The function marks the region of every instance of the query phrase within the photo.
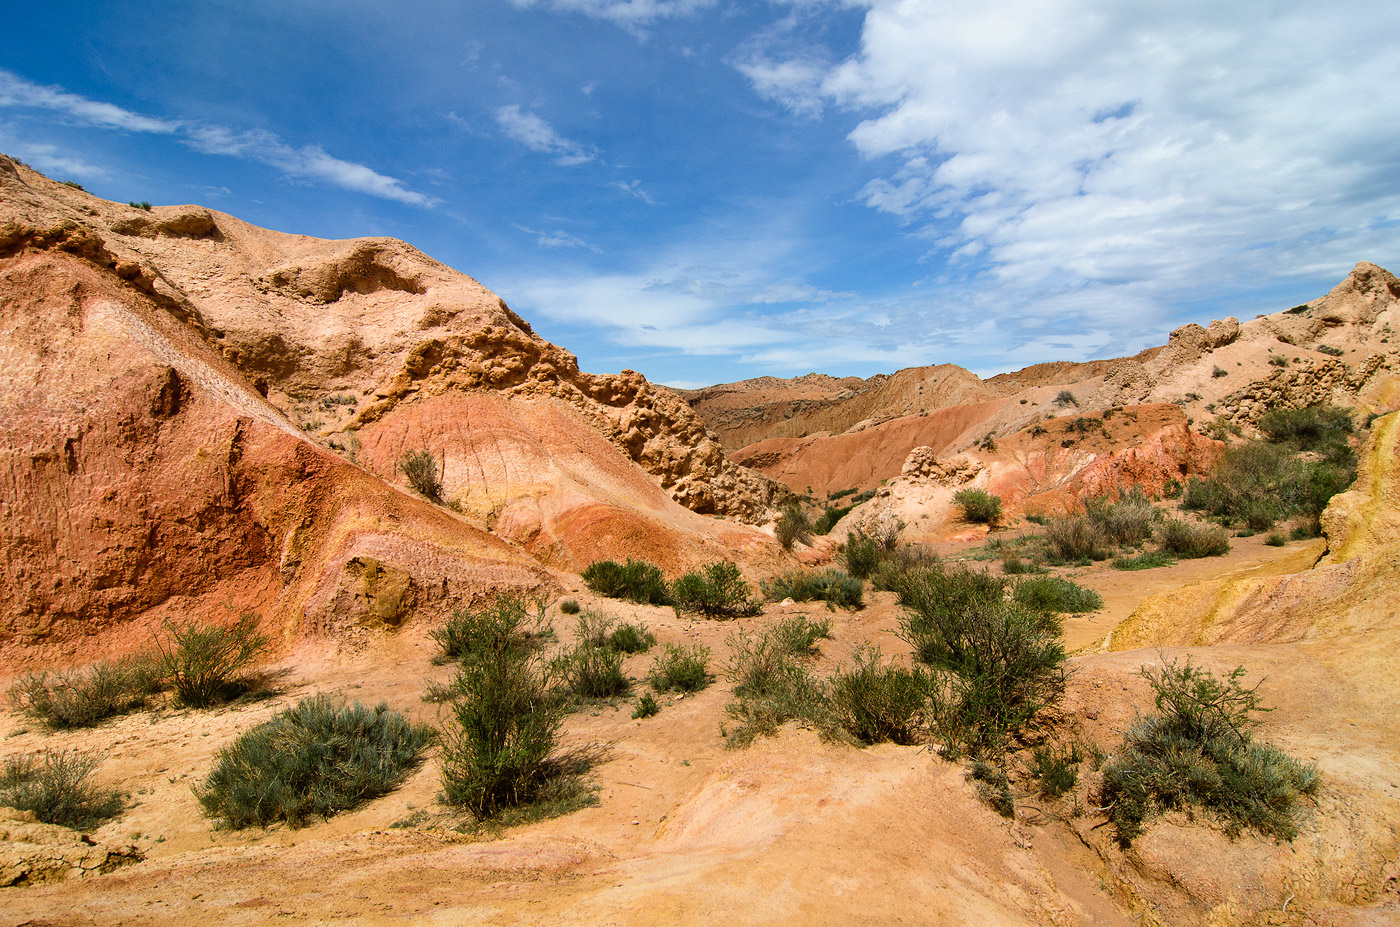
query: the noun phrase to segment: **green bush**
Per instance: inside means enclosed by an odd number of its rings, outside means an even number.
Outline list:
[[[32,674],[22,678],[9,688],[8,696],[13,707],[52,729],[69,729],[95,725],[109,718],[144,708],[152,696],[161,691],[163,674],[159,656],[153,653],[142,653],[114,662],[99,662],[84,669]]]
[[[544,798],[551,785],[569,771],[568,760],[553,756],[565,708],[533,648],[521,646],[517,631],[509,622],[488,623],[461,660],[459,670],[450,687],[452,717],[442,731],[443,751],[442,767],[443,799],[450,805],[467,809],[481,820],[506,810]],[[503,603],[503,611],[525,613],[523,603]]]
[[[581,577],[590,590],[597,594],[610,598],[623,599],[639,604],[660,605],[671,605],[670,593],[663,574],[659,567],[644,561],[629,559],[623,564],[608,560],[595,561],[584,570]]]
[[[589,699],[601,699],[624,695],[630,688],[630,681],[622,672],[622,654],[610,648],[589,643],[583,643],[555,660],[553,666],[554,672],[568,691],[579,697]]]
[[[460,660],[484,646],[495,646],[500,640],[523,652],[537,649],[541,642],[552,635],[553,630],[543,623],[541,613],[531,616],[524,602],[514,597],[502,597],[481,608],[456,610],[440,628],[430,631],[430,636],[439,646],[442,656],[448,659]]]
[[[226,626],[208,625],[193,621],[181,624],[169,621],[165,623],[165,635],[156,640],[161,656],[163,677],[173,688],[180,703],[192,707],[206,707],[238,697],[253,687],[254,680],[250,672],[269,647],[270,639],[259,630],[259,618],[251,613],[244,613],[236,623]]]
[[[782,724],[796,720],[813,727],[827,737],[833,729],[829,698],[824,684],[814,676],[792,647],[793,642],[770,632],[757,636],[742,633],[730,641],[731,653],[726,675],[734,685],[734,699],[726,707],[726,715],[737,724],[726,731],[726,745],[731,748],[746,746],[759,736],[773,736]]]
[[[1030,608],[1054,612],[1079,613],[1095,611],[1103,607],[1103,599],[1097,592],[1078,585],[1072,581],[1059,576],[1040,576],[1019,581],[1014,588],[1014,597],[1016,601]]]
[[[1052,562],[1065,563],[1074,563],[1106,559],[1108,555],[1108,541],[1101,527],[1087,516],[1066,516],[1051,519],[1046,525],[1045,537]]]
[[[785,506],[775,524],[775,537],[785,551],[790,551],[795,543],[809,544],[812,538],[812,525],[808,517],[799,505],[793,503]]]
[[[1254,714],[1261,710],[1256,688],[1244,688],[1242,667],[1221,678],[1188,662],[1171,662],[1158,671],[1142,670],[1153,687],[1156,715],[1139,718],[1126,733],[1122,744],[1104,770],[1101,803],[1108,808],[1120,843],[1127,845],[1142,832],[1146,820],[1160,810],[1195,805],[1218,814],[1231,832],[1246,826],[1278,839],[1291,839],[1297,834],[1296,811],[1299,797],[1316,794],[1320,778],[1315,766],[1300,764],[1274,747],[1253,743]]]
[[[1225,555],[1230,549],[1228,533],[1219,526],[1193,523],[1178,519],[1169,519],[1159,530],[1159,539],[1163,551],[1179,558],[1190,559]]]
[[[1282,533],[1278,531],[1273,531],[1268,534],[1265,540],[1266,545],[1274,547],[1284,547],[1288,541]]]
[[[974,783],[980,798],[1004,818],[1013,819],[1015,810],[1014,801],[1007,775],[1002,768],[983,760],[978,760],[972,764],[966,778]]]
[[[652,694],[648,692],[643,694],[639,700],[631,716],[635,720],[645,719],[654,716],[660,712],[660,705]]]
[[[825,508],[812,527],[812,533],[823,536],[827,535],[844,516],[854,509],[855,505],[838,506],[829,504]]]
[[[1079,403],[1077,399],[1071,391],[1064,389],[1059,392],[1053,401],[1055,405],[1065,407],[1070,405],[1077,407]]]
[[[579,603],[574,599],[565,599],[559,604],[559,609],[562,614],[569,615],[574,615],[579,613],[581,609]]]
[[[835,558],[848,575],[862,580],[870,577],[876,570],[884,559],[886,551],[882,541],[862,531],[852,531],[847,534],[846,541],[839,549]]]
[[[781,652],[796,655],[807,655],[815,652],[818,642],[831,636],[832,626],[830,619],[813,620],[801,615],[783,619],[773,626],[769,631],[775,645]]]
[[[1149,551],[1133,557],[1116,557],[1111,564],[1114,569],[1129,571],[1157,568],[1173,565],[1178,561],[1165,551]]]
[[[1133,487],[1128,493],[1124,494],[1115,502],[1103,497],[1086,500],[1086,516],[1100,531],[1107,543],[1118,546],[1139,546],[1152,536],[1156,525],[1163,519],[1162,513],[1146,496],[1140,487]]]
[[[606,646],[610,649],[619,653],[631,654],[648,652],[656,642],[655,636],[650,632],[645,624],[627,623],[622,623],[612,630],[607,639]]]
[[[140,209],[148,212],[152,210],[152,204],[148,201],[129,201],[128,205],[134,208]]]
[[[990,525],[994,525],[1000,521],[1003,513],[1003,503],[1001,498],[983,490],[969,488],[955,492],[953,498],[954,503],[962,508],[963,517],[966,521]]]
[[[33,812],[40,822],[82,830],[91,829],[120,814],[125,804],[118,790],[97,786],[90,778],[100,762],[95,752],[45,750],[42,756],[24,755],[7,757],[0,769],[0,805]]]
[[[1002,751],[1010,738],[1038,723],[1040,714],[1058,703],[1064,692],[1066,655],[1058,637],[1062,627],[1056,615],[1003,599],[1003,580],[988,574],[962,570],[929,570],[908,579],[898,593],[903,607],[900,636],[913,646],[915,657],[935,670],[931,688],[930,722],[947,755],[991,755]]]
[[[682,575],[671,586],[672,604],[678,613],[695,613],[707,618],[724,619],[753,616],[761,612],[761,603],[750,599],[750,588],[736,565],[728,561],[717,561],[704,566],[698,571]]]
[[[857,609],[863,608],[863,584],[859,580],[833,568],[819,571],[793,571],[761,583],[762,594],[771,602],[779,602],[789,598],[796,602],[823,601],[834,607]]]
[[[217,754],[213,771],[195,790],[205,814],[234,829],[283,821],[295,828],[349,809],[395,789],[417,763],[434,734],[429,726],[412,723],[383,703],[371,709],[358,704],[337,704],[326,695],[318,695],[304,700],[248,731]]]
[[[941,559],[927,546],[920,544],[905,544],[896,547],[894,551],[885,554],[869,578],[875,589],[886,591],[898,591],[906,575],[938,567]]]
[[[708,673],[710,651],[702,645],[682,646],[668,643],[663,652],[656,659],[647,677],[649,683],[657,692],[678,691],[689,693],[699,691],[709,685],[711,678]]]
[[[1271,409],[1263,414],[1259,422],[1260,430],[1270,442],[1292,445],[1301,451],[1318,451],[1342,444],[1353,434],[1355,427],[1351,410],[1328,405],[1320,405],[1299,409]]]
[[[428,450],[422,449],[415,451],[405,451],[399,462],[399,469],[408,480],[411,487],[422,496],[435,503],[441,503],[443,489],[438,472],[436,461]]]
[[[1057,798],[1074,788],[1078,780],[1078,768],[1084,757],[1077,744],[1072,743],[1064,747],[1047,744],[1033,748],[1030,772],[1038,781],[1038,790],[1041,797],[1051,799]]]
[[[830,682],[831,709],[836,725],[861,744],[892,742],[898,744],[914,744],[920,740],[929,687],[927,674],[917,669],[910,669],[883,662],[878,648],[863,648],[856,650],[853,668],[838,672]]]
[[[1024,560],[1016,554],[1006,554],[1002,560],[1003,573],[1007,575],[1018,575],[1044,573],[1046,568],[1036,559]]]

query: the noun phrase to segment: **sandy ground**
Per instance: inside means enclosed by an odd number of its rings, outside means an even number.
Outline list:
[[[922,748],[886,746],[862,750],[822,743],[811,733],[792,729],[743,751],[726,750],[721,736],[730,686],[723,678],[698,695],[661,697],[662,713],[634,722],[631,700],[588,708],[569,717],[567,742],[604,745],[607,759],[594,770],[599,804],[564,817],[499,832],[479,832],[437,803],[438,765],[431,755],[402,788],[359,809],[303,829],[219,831],[202,817],[191,787],[210,769],[216,751],[249,728],[314,691],[372,704],[382,700],[420,720],[437,722],[437,708],[419,699],[426,680],[447,680],[451,668],[433,665],[424,629],[408,628],[394,636],[365,636],[357,648],[312,641],[278,664],[279,694],[270,700],[208,712],[167,709],[129,716],[92,730],[48,734],[10,712],[0,718],[4,756],[51,747],[100,749],[106,757],[99,776],[131,795],[129,811],[90,835],[102,845],[135,844],[147,859],[107,875],[0,891],[0,924],[167,924],[212,917],[225,924],[252,924],[285,917],[308,922],[709,924],[718,915],[742,923],[1008,923],[1107,924],[1131,922],[1122,898],[1105,889],[1099,860],[1061,819],[1032,800],[1009,825],[978,801],[961,768]],[[889,593],[874,593],[860,612],[771,605],[763,617],[737,622],[690,621],[664,610],[597,600],[574,590],[584,605],[648,624],[664,643],[700,643],[712,649],[716,671],[724,665],[731,635],[798,613],[830,616],[835,628],[816,660],[819,671],[846,661],[856,645],[872,641],[891,654],[908,651],[897,638],[898,609]],[[1275,549],[1241,538],[1228,557],[1127,574],[1096,566],[1075,578],[1104,592],[1105,613],[1070,620],[1068,645],[1092,642],[1139,598],[1208,571],[1277,571],[1316,554],[1311,543]],[[1080,701],[1099,699],[1100,672],[1076,673]],[[634,678],[644,676],[653,656],[637,655],[625,667]],[[1128,700],[1114,694],[1107,718],[1126,718]],[[565,642],[572,635],[573,619],[551,616]]]

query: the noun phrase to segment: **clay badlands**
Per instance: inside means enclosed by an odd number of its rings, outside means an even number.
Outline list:
[[[985,380],[946,364],[861,379],[758,379],[681,394],[629,373],[593,376],[475,281],[392,239],[325,241],[264,230],[200,206],[131,207],[97,199],[0,156],[0,513],[0,683],[121,658],[149,645],[172,622],[228,623],[251,612],[271,640],[265,696],[198,711],[169,698],[91,727],[52,731],[13,701],[0,719],[6,763],[48,751],[96,751],[95,779],[123,796],[118,815],[81,832],[0,808],[0,921],[17,924],[360,923],[541,924],[1376,924],[1400,922],[1400,432],[1400,280],[1367,262],[1306,306],[1175,330],[1160,347],[1126,359],[1043,365]],[[907,666],[897,595],[866,586],[859,610],[780,600],[728,622],[595,595],[579,576],[594,560],[648,560],[672,578],[716,561],[734,562],[752,586],[796,570],[831,567],[848,532],[903,525],[900,542],[1000,575],[1005,560],[987,552],[1037,532],[1037,523],[1137,488],[1175,516],[1178,486],[1217,467],[1225,443],[1253,437],[1266,412],[1322,405],[1353,409],[1358,478],[1321,513],[1322,537],[1266,543],[1266,534],[1232,529],[1228,554],[1127,573],[1102,561],[1050,568],[1101,594],[1103,607],[1064,620],[1069,676],[1051,737],[1083,748],[1077,784],[1058,799],[1038,792],[1029,741],[1004,756],[1014,810],[1005,818],[983,799],[966,758],[948,757],[926,731],[914,744],[859,746],[793,721],[739,749],[725,746],[735,683],[723,670],[740,639],[796,614],[831,622],[808,666],[820,678],[851,664],[867,643]],[[714,683],[694,694],[658,693],[656,717],[632,717],[656,652],[625,657],[633,695],[583,704],[563,721],[563,744],[591,748],[590,801],[564,815],[488,827],[443,802],[438,745],[389,793],[305,825],[228,829],[205,817],[197,793],[223,747],[310,695],[378,704],[438,727],[451,716],[423,693],[453,677],[432,634],[453,613],[514,595],[542,603],[562,650],[578,633],[562,602],[648,625],[659,644],[708,646]],[[1218,674],[1240,665],[1265,706],[1255,737],[1318,769],[1318,789],[1299,804],[1290,841],[1184,806],[1153,816],[1130,846],[1116,841],[1098,782],[1134,719],[1153,710],[1153,688],[1139,670],[1186,658]],[[807,498],[815,517],[831,497],[856,504],[830,532],[786,550],[773,537],[779,512]],[[997,531],[965,521],[952,495],[967,488],[994,493],[1006,506]],[[425,450],[442,482],[441,504],[413,492],[399,464]]]

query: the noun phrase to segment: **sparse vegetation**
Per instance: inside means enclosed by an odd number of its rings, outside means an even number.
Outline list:
[[[1271,529],[1275,523],[1292,517],[1315,522],[1332,496],[1348,487],[1355,477],[1355,455],[1348,441],[1354,427],[1350,411],[1330,406],[1316,406],[1303,409],[1271,409],[1258,424],[1267,441],[1249,441],[1227,448],[1217,472],[1208,478],[1193,478],[1188,485],[1181,507],[1207,514],[1227,524],[1240,523],[1257,532]]]
[[[859,580],[833,568],[824,570],[794,571],[760,583],[763,595],[770,601],[779,602],[789,598],[796,602],[822,601],[833,607],[859,609],[863,607],[863,584]]]
[[[803,656],[814,653],[819,641],[831,637],[832,623],[830,619],[813,620],[804,615],[798,615],[781,620],[770,629],[769,633],[777,650],[782,653]]]
[[[1158,568],[1173,565],[1178,561],[1166,551],[1159,550],[1157,551],[1148,551],[1134,557],[1117,557],[1112,562],[1113,569],[1131,571]]]
[[[1212,378],[1222,378],[1228,376],[1228,371],[1217,365],[1212,369]]]
[[[258,616],[245,612],[235,624],[224,626],[193,621],[182,623],[166,622],[163,636],[156,638],[162,664],[162,674],[173,689],[179,702],[190,707],[203,708],[239,697],[252,689],[256,681],[251,671],[270,646],[270,639],[260,631]]]
[[[1054,400],[1054,404],[1062,407],[1073,406],[1077,407],[1079,403],[1077,399],[1073,393],[1067,389],[1059,391]]]
[[[652,688],[658,692],[678,691],[686,693],[699,691],[708,686],[711,680],[708,670],[710,651],[702,645],[690,645],[686,646],[667,644],[664,650],[656,659],[647,678]]]
[[[564,687],[575,696],[586,699],[604,699],[624,695],[630,688],[630,682],[622,672],[622,654],[618,651],[589,642],[584,642],[554,660],[552,667],[553,674],[559,679]]]
[[[46,750],[40,755],[17,755],[6,758],[0,770],[0,805],[32,812],[40,822],[82,830],[93,828],[120,814],[124,806],[123,798],[117,790],[97,785],[91,778],[100,761],[96,752]]]
[[[807,544],[811,542],[813,530],[811,522],[802,508],[796,503],[785,505],[775,524],[775,537],[784,551],[791,551],[796,543]]]
[[[1287,357],[1277,356],[1278,355],[1270,357],[1268,362],[1270,366],[1281,368],[1286,368],[1289,364]]]
[[[1286,545],[1287,540],[1281,531],[1274,530],[1269,533],[1264,541],[1266,545],[1274,547],[1282,547]]]
[[[569,615],[577,615],[580,611],[580,606],[576,599],[565,599],[559,604],[559,609],[562,614]]]
[[[826,689],[792,648],[792,642],[770,631],[760,635],[740,634],[730,640],[731,655],[725,675],[734,683],[734,700],[726,706],[726,714],[737,726],[726,730],[726,745],[732,748],[746,746],[759,736],[772,736],[781,725],[790,721],[800,721],[829,736],[833,723]]]
[[[443,800],[450,805],[466,809],[482,821],[505,810],[538,801],[553,800],[581,773],[575,757],[554,755],[565,707],[533,647],[522,646],[518,623],[508,620],[478,622],[479,631],[464,654],[447,696],[452,715],[442,732],[443,752],[442,766]],[[502,600],[496,607],[498,614],[509,617],[526,615],[525,605],[517,600]]]
[[[1230,547],[1228,533],[1219,526],[1195,523],[1180,519],[1169,519],[1161,528],[1158,535],[1163,552],[1182,559],[1192,559],[1223,555],[1229,552]]]
[[[633,720],[638,720],[652,717],[660,712],[660,705],[652,694],[649,692],[643,694],[639,700],[631,716]]]
[[[371,709],[357,703],[347,706],[320,695],[306,699],[248,731],[218,753],[213,771],[195,790],[205,814],[234,829],[283,821],[296,828],[318,818],[326,818],[395,789],[419,760],[423,749],[434,737],[431,727],[411,723],[383,703]]]
[[[606,646],[610,649],[619,653],[627,654],[644,653],[651,649],[656,643],[655,635],[650,632],[645,624],[633,623],[621,623],[611,631],[606,640]]]
[[[1317,347],[1317,351],[1326,355],[1333,356],[1340,356],[1345,353],[1344,349],[1330,345],[1322,344]]]
[[[1051,519],[1046,525],[1046,539],[1052,563],[1075,563],[1106,559],[1109,555],[1107,539],[1102,530],[1093,520],[1082,516],[1065,516]]]
[[[922,736],[924,708],[928,699],[929,684],[926,672],[883,662],[878,648],[862,647],[853,655],[854,667],[836,673],[830,684],[831,711],[836,725],[860,744],[890,743],[915,744]]]
[[[717,561],[704,566],[698,571],[682,575],[671,586],[672,603],[678,613],[692,613],[714,619],[726,619],[752,616],[761,612],[761,603],[750,598],[750,588],[735,564],[728,561]]]
[[[953,498],[954,503],[961,507],[964,520],[971,522],[992,525],[999,523],[1003,513],[1003,504],[1001,498],[984,490],[968,488],[955,492]]]
[[[127,205],[148,212],[152,210],[152,204],[148,201],[130,201]]]
[[[1015,808],[1008,777],[1002,768],[984,760],[976,760],[965,777],[974,783],[980,798],[1001,816],[1008,819],[1014,818]]]
[[[399,461],[399,469],[408,480],[411,487],[425,498],[434,503],[441,503],[443,490],[436,461],[431,453],[426,448],[414,451],[406,451]]]
[[[1014,600],[1028,607],[1044,611],[1067,613],[1081,613],[1095,611],[1103,607],[1103,598],[1096,592],[1081,586],[1066,578],[1057,576],[1040,576],[1019,581],[1014,587]]]
[[[447,619],[441,627],[430,631],[430,637],[437,643],[444,658],[456,660],[472,655],[484,647],[507,645],[523,653],[537,649],[541,642],[551,636],[553,632],[543,621],[542,614],[531,616],[524,602],[513,597],[501,597],[488,605],[478,608],[460,609]]]
[[[581,577],[591,591],[609,598],[624,599],[638,604],[659,605],[671,605],[670,592],[664,576],[659,567],[644,561],[629,559],[623,565],[611,560],[594,561],[584,570]]]
[[[1084,757],[1077,744],[1071,743],[1064,746],[1045,744],[1033,749],[1030,771],[1038,781],[1038,792],[1042,798],[1055,799],[1074,788],[1078,780],[1078,768]]]
[[[843,517],[855,508],[854,504],[842,506],[828,504],[812,526],[812,534],[823,536],[828,534]]]
[[[1004,598],[1004,580],[987,574],[963,569],[947,570],[935,568],[908,574],[898,591],[905,613],[901,621],[901,636],[913,646],[915,658],[932,668],[930,724],[946,755],[990,756],[1000,753],[1011,738],[1039,723],[1041,714],[1059,701],[1065,687],[1065,652],[1059,640],[1060,620],[1054,615]]]
[[[836,556],[837,561],[848,574],[859,579],[869,578],[883,560],[885,550],[882,542],[861,530],[848,532],[846,541],[839,549]]]
[[[158,653],[144,652],[113,662],[98,662],[86,668],[26,675],[10,687],[8,696],[13,707],[51,729],[66,729],[93,726],[111,717],[142,709],[163,687],[161,662]]]
[[[75,189],[79,191],[86,192],[84,186],[77,182],[70,180],[65,180],[60,183],[65,186]]]
[[[1297,834],[1296,809],[1301,796],[1316,794],[1320,780],[1316,767],[1301,764],[1275,748],[1253,742],[1254,714],[1261,710],[1257,689],[1243,686],[1244,669],[1238,668],[1221,678],[1188,662],[1172,662],[1156,671],[1144,668],[1143,674],[1153,686],[1156,715],[1141,717],[1128,729],[1122,745],[1104,769],[1102,797],[1120,842],[1126,845],[1142,833],[1146,819],[1163,809],[1195,805],[1217,814],[1230,832],[1246,826],[1278,839],[1291,839]]]

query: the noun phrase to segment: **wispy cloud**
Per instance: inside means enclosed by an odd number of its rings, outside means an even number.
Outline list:
[[[58,175],[64,179],[77,178],[90,181],[104,179],[110,175],[109,170],[99,165],[92,164],[68,153],[60,151],[57,146],[45,144],[29,144],[5,140],[5,148],[47,174]]]
[[[610,186],[638,199],[648,205],[656,205],[656,200],[640,187],[640,180],[623,181],[620,180],[609,183]]]
[[[333,157],[318,145],[296,147],[265,131],[240,131],[231,128],[188,121],[171,121],[144,116],[108,103],[93,100],[52,87],[36,85],[8,71],[0,70],[0,108],[34,108],[64,113],[83,124],[101,128],[172,136],[200,152],[249,159],[275,168],[290,176],[318,180],[352,191],[417,206],[432,206],[437,202],[406,187],[400,180],[378,173],[367,166]],[[64,159],[50,152],[46,154],[56,169],[82,175],[72,164],[62,165]],[[45,154],[30,154],[43,167]],[[30,145],[31,151],[52,146]]]
[[[550,232],[533,229],[526,226],[517,224],[515,227],[522,232],[536,237],[539,246],[549,248],[576,248],[589,250],[599,254],[603,254],[602,249],[575,236],[558,230]]]
[[[664,19],[688,17],[698,11],[714,5],[717,0],[510,0],[518,8],[528,8],[542,6],[556,11],[582,14],[592,18],[611,22],[634,31],[639,27]]]
[[[555,156],[556,163],[565,166],[574,166],[595,160],[595,155],[587,151],[579,144],[563,137],[546,121],[534,113],[523,111],[518,104],[499,107],[496,111],[497,122],[508,137],[534,151]]]

